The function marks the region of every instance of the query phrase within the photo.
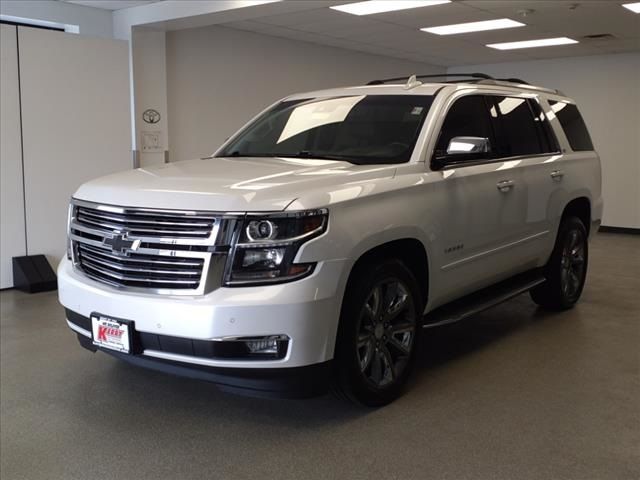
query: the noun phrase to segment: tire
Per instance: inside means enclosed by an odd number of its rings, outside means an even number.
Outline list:
[[[422,300],[416,279],[403,263],[397,260],[384,260],[378,264],[363,265],[354,271],[349,281],[343,302],[334,359],[334,392],[359,404],[374,407],[386,405],[401,395],[404,386],[413,366],[418,345],[420,322],[422,315]]]
[[[567,217],[562,220],[554,248],[548,263],[544,268],[545,282],[533,288],[530,292],[532,300],[543,308],[553,310],[565,310],[573,307],[580,297],[584,287],[588,264],[588,236],[585,226],[578,217]]]

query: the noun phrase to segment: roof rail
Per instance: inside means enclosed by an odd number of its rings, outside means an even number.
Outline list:
[[[559,90],[531,85],[527,82],[521,79],[512,77],[508,78],[495,78],[489,75],[482,73],[477,72],[473,73],[453,73],[414,75],[407,77],[399,77],[370,81],[366,85],[381,85],[390,82],[407,81],[407,85],[416,86],[415,80],[422,78],[435,78],[458,77],[462,77],[462,80],[446,80],[441,83],[476,83],[488,85],[509,86],[515,86],[512,84],[517,84],[519,88],[524,88],[552,93],[560,95],[565,95]]]
[[[533,90],[542,92],[551,93],[559,95],[564,96],[563,92],[557,89],[550,88],[532,85],[519,79],[513,78],[508,79],[475,80],[472,82],[487,85],[493,85],[510,87],[514,87]]]
[[[456,77],[463,77],[477,79],[485,79],[489,80],[494,78],[484,73],[445,73],[443,74],[435,74],[415,75],[415,79],[426,78],[433,78]],[[399,77],[377,80],[373,80],[367,83],[367,85],[378,85],[394,81],[405,81],[412,76],[402,76],[404,77]]]
[[[525,85],[529,85],[529,83],[521,79],[517,78],[499,78],[495,80],[502,81],[513,83],[517,83]]]

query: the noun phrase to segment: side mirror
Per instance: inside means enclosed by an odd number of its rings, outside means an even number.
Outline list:
[[[484,137],[460,136],[451,139],[447,147],[446,155],[456,155],[485,154],[490,152],[490,142],[488,138]]]

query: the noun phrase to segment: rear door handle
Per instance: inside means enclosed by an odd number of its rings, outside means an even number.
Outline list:
[[[514,183],[513,180],[505,180],[497,183],[497,187],[500,192],[505,193],[509,192],[514,187]]]
[[[550,175],[552,179],[560,181],[564,175],[564,172],[560,170],[555,170],[551,172]]]

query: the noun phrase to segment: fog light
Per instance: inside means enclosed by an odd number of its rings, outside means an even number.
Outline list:
[[[285,335],[269,335],[271,336],[257,337],[251,337],[242,339],[250,355],[270,355],[275,356],[278,358],[282,358],[286,353],[289,337]]]
[[[278,354],[278,337],[272,337],[258,340],[254,340],[245,342],[245,343],[251,354]]]

